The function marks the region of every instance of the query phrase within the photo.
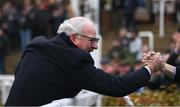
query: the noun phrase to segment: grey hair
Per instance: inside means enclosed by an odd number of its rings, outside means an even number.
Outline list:
[[[60,25],[58,29],[57,34],[59,34],[63,32],[67,34],[69,36],[75,33],[77,33],[81,34],[83,29],[84,23],[89,19],[87,19],[83,17],[74,17],[76,18],[72,18],[65,21]]]

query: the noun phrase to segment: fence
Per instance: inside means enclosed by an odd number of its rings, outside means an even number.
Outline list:
[[[95,106],[97,105],[97,101],[99,96],[98,94],[90,91],[89,91],[84,90],[80,92],[76,97],[72,98],[68,98],[52,101],[54,102],[41,106],[44,107],[53,107],[68,106]]]
[[[141,38],[146,37],[148,38],[149,45],[148,43],[150,50],[152,50],[153,52],[154,48],[154,36],[152,32],[150,31],[141,31],[140,30],[139,35]]]
[[[1,97],[2,98],[0,98],[3,104],[4,104],[9,94],[10,89],[14,80],[14,76],[12,75],[0,75],[0,90],[1,94],[0,92]]]

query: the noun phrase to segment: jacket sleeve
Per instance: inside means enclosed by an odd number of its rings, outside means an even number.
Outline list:
[[[171,65],[175,65],[175,61],[178,57],[178,53],[174,52],[173,51],[170,55],[169,59],[168,57],[167,63]]]
[[[176,68],[176,72],[174,80],[176,81],[180,81],[180,66],[177,66]]]
[[[140,69],[140,70],[129,74],[124,76],[116,76],[106,73],[103,70],[95,68],[91,60],[93,59],[87,57],[80,61],[76,67],[77,67],[78,71],[74,75],[78,83],[80,84],[81,88],[99,93],[105,95],[117,97],[120,97],[125,96],[135,91],[141,87],[145,86],[148,82],[150,78],[150,75],[147,69],[145,68]]]

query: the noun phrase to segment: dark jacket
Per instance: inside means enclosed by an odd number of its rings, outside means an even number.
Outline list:
[[[102,70],[95,67],[94,62],[90,54],[78,48],[71,42],[69,38],[65,33],[61,33],[60,35],[50,40],[48,40],[44,37],[41,36],[34,39],[26,48],[22,55],[22,58],[16,73],[14,82],[7,100],[5,105],[8,106],[12,105],[16,106],[23,105],[41,105],[46,104],[59,99],[66,98],[70,98],[75,96],[83,89],[93,91],[102,94],[111,96],[120,97],[127,95],[135,91],[141,87],[146,85],[150,78],[149,72],[144,68],[143,68],[137,72],[132,73],[126,76],[121,77],[112,75],[106,73]]]
[[[176,72],[174,80],[180,82],[180,66],[177,66],[176,68]]]
[[[176,51],[178,52],[173,51],[171,52],[169,57],[167,61],[168,64],[175,66],[180,66],[180,58],[179,60],[180,54],[180,50]]]

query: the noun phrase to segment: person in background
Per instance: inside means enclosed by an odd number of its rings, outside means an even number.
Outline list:
[[[120,39],[114,39],[112,42],[112,46],[108,52],[108,58],[112,59],[114,59],[112,60],[117,59],[123,55],[121,54],[125,55],[122,53],[121,52],[121,48],[120,50],[121,44],[119,40]]]
[[[67,15],[65,10],[63,6],[59,5],[61,6],[58,5],[55,5],[53,9],[52,8],[52,13],[50,18],[50,22],[52,30],[52,35],[56,35],[57,29],[58,31],[59,24],[63,23],[66,18],[67,20]]]
[[[9,42],[8,44],[8,39],[6,35],[5,34],[4,30],[1,26],[0,28],[0,74],[5,74],[5,60],[8,50],[9,47],[8,46]]]
[[[30,41],[32,37],[32,23],[33,23],[32,21],[33,17],[32,19],[33,15],[32,17],[33,12],[33,8],[32,1],[30,0],[24,0],[24,4],[21,10],[22,10],[21,13],[20,19],[19,20],[20,30],[19,34],[20,33],[21,49],[22,51],[25,47]]]
[[[121,46],[120,44],[120,49],[122,54],[127,55],[129,54],[129,50],[130,38],[128,36],[128,32],[127,28],[121,28],[119,31],[118,39],[119,39]],[[126,55],[126,57],[127,57],[127,56]]]
[[[133,72],[133,70],[131,66],[131,64],[128,60],[124,59],[120,59],[119,63],[118,70],[117,74],[120,75],[126,75],[132,72]]]
[[[36,37],[41,35],[48,36],[48,30],[50,18],[50,12],[48,6],[49,8],[49,1],[47,0],[36,0],[35,3],[36,7],[33,11],[33,16],[34,14],[33,19],[32,27],[33,33],[32,38]]]
[[[103,57],[101,61],[101,69],[108,73],[113,74],[115,74],[115,70],[111,63],[111,62],[108,58],[104,57]]]
[[[124,46],[128,48],[130,40],[129,40],[128,36],[128,32],[127,28],[122,28],[119,30],[119,34],[118,37],[123,47]]]
[[[18,8],[18,4],[14,1],[7,1],[6,3],[8,4],[4,5],[4,7],[3,11],[5,19],[4,28],[6,29],[6,33],[10,41],[10,47],[11,51],[17,51],[15,50],[19,49],[20,40],[19,33],[19,26],[20,12]]]
[[[137,27],[137,25],[135,19],[134,20],[135,11],[138,5],[138,0],[122,0],[124,1],[123,4],[123,16],[122,23],[125,27],[126,25],[126,28],[130,29],[131,28]]]
[[[168,64],[175,66],[180,66],[180,28],[176,31],[175,32],[172,36],[172,41],[170,47],[171,45],[169,56],[167,57],[169,57],[167,61]]]
[[[131,31],[131,39],[129,47],[130,52],[135,56],[135,62],[137,60],[141,60],[142,56],[142,50],[141,52],[142,46],[142,39],[140,38],[138,33],[139,33],[137,29],[133,28],[135,29],[131,29],[130,33]]]

